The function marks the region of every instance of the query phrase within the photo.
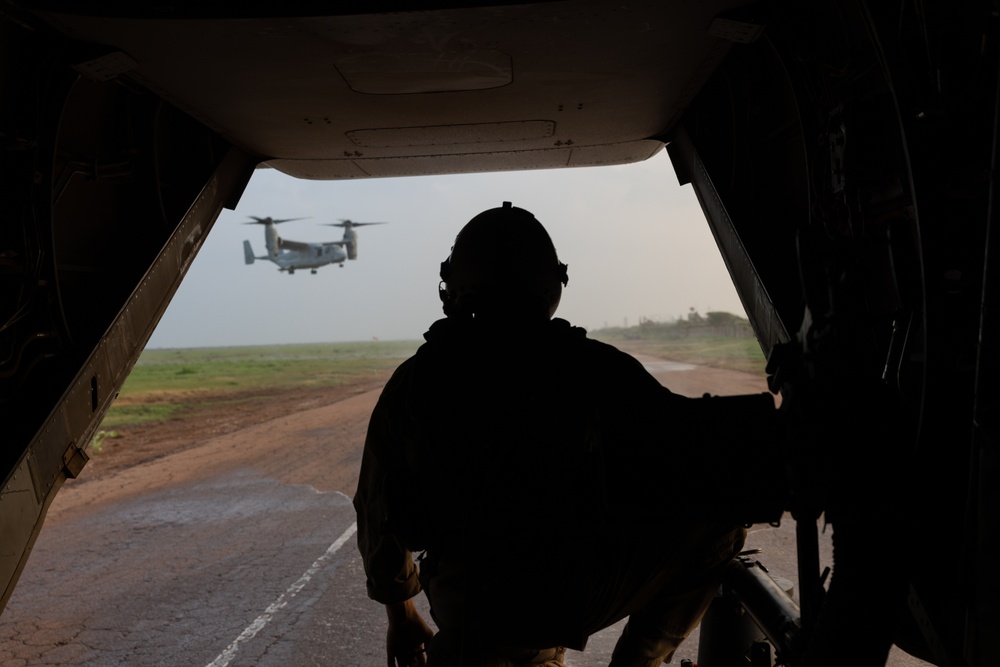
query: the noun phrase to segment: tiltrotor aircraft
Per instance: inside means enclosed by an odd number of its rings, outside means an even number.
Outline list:
[[[312,274],[317,273],[317,268],[330,264],[337,264],[342,267],[345,260],[356,260],[358,245],[356,227],[375,224],[385,224],[380,222],[356,222],[342,218],[340,222],[327,224],[344,228],[343,240],[328,242],[299,242],[282,238],[277,232],[276,225],[282,223],[301,219],[302,218],[282,219],[263,218],[252,216],[253,221],[244,224],[264,224],[266,255],[256,257],[249,240],[244,240],[245,263],[250,266],[257,259],[268,260],[276,264],[280,270],[293,274],[296,269],[310,269]]]
[[[797,528],[800,602],[793,605],[758,580],[729,582],[726,595],[760,626],[784,665],[881,664],[892,642],[938,665],[1000,666],[1000,310],[1000,162],[1000,20],[995,2],[979,0],[775,0],[487,2],[229,3],[180,0],[168,3],[2,0],[0,96],[0,406],[4,427],[0,496],[0,605],[8,600],[59,486],[85,466],[89,442],[222,209],[235,207],[255,167],[266,166],[295,177],[327,180],[612,165],[643,160],[665,148],[680,182],[694,188],[758,338],[783,405],[812,406],[796,414],[777,467],[791,489],[781,507]],[[833,532],[835,563],[830,578],[818,570],[815,522],[822,515]],[[747,648],[733,635],[714,640],[745,657]],[[748,431],[744,448],[765,434]]]

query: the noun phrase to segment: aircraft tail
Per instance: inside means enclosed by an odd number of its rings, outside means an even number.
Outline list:
[[[255,257],[249,240],[244,240],[244,246],[245,264],[250,265],[254,263]]]

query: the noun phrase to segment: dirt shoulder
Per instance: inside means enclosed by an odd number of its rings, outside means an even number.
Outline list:
[[[109,477],[120,471],[158,459],[164,456],[195,447],[212,439],[295,413],[334,404],[350,397],[382,387],[391,375],[392,370],[386,370],[338,387],[309,387],[275,388],[264,394],[257,392],[234,393],[230,392],[199,393],[197,403],[192,404],[190,397],[177,397],[177,401],[189,406],[173,414],[167,419],[114,428],[118,437],[104,437],[99,451],[89,450],[91,458],[79,482]],[[677,393],[694,396],[707,392],[717,395],[766,391],[764,376],[730,372],[723,369],[702,368],[698,373],[651,372],[666,386]],[[616,346],[643,361],[663,359],[639,341],[619,341]]]
[[[195,447],[211,439],[295,413],[336,403],[352,396],[380,388],[389,378],[391,371],[384,371],[339,387],[284,388],[270,390],[266,394],[250,393],[202,394],[199,405],[176,413],[168,419],[115,428],[118,437],[104,437],[99,451],[89,451],[90,458],[83,479],[94,480],[113,475],[122,470],[155,460],[164,456]]]

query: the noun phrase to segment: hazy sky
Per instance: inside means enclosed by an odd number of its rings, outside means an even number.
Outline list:
[[[458,230],[477,213],[508,201],[533,213],[550,232],[561,260],[569,265],[569,282],[556,315],[588,329],[637,323],[641,317],[665,321],[685,316],[691,308],[745,314],[690,186],[680,187],[664,150],[646,162],[622,166],[500,173],[338,181],[297,180],[270,169],[257,169],[235,211],[223,210],[149,343],[149,347],[190,347],[338,341],[418,339],[432,321],[442,316],[437,292],[439,263],[447,257]],[[303,269],[290,276],[268,260],[244,265],[242,240],[249,239],[257,256],[265,254],[262,225],[242,225],[250,216],[309,219],[278,225],[283,238],[299,241],[340,240],[342,229],[321,225],[344,217],[357,221],[388,221],[385,225],[359,228],[359,259],[320,268],[316,276]]]

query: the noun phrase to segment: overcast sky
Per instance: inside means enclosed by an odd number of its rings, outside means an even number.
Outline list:
[[[686,316],[691,307],[702,313],[715,309],[745,315],[690,185],[680,188],[664,150],[645,162],[622,166],[500,173],[338,181],[297,180],[270,169],[257,169],[235,211],[224,209],[147,346],[151,348],[247,345],[307,342],[418,339],[432,321],[442,316],[437,292],[439,263],[446,258],[458,230],[477,213],[507,201],[532,212],[550,232],[561,260],[569,265],[569,282],[556,315],[588,329],[637,323],[642,317],[665,321]],[[358,260],[320,268],[316,276],[303,269],[290,276],[266,260],[244,265],[243,240],[249,239],[257,256],[265,254],[263,226],[241,224],[252,217],[309,218],[279,225],[281,237],[298,241],[338,241],[343,230],[322,225],[345,217],[357,221],[388,221],[385,225],[360,228]]]

